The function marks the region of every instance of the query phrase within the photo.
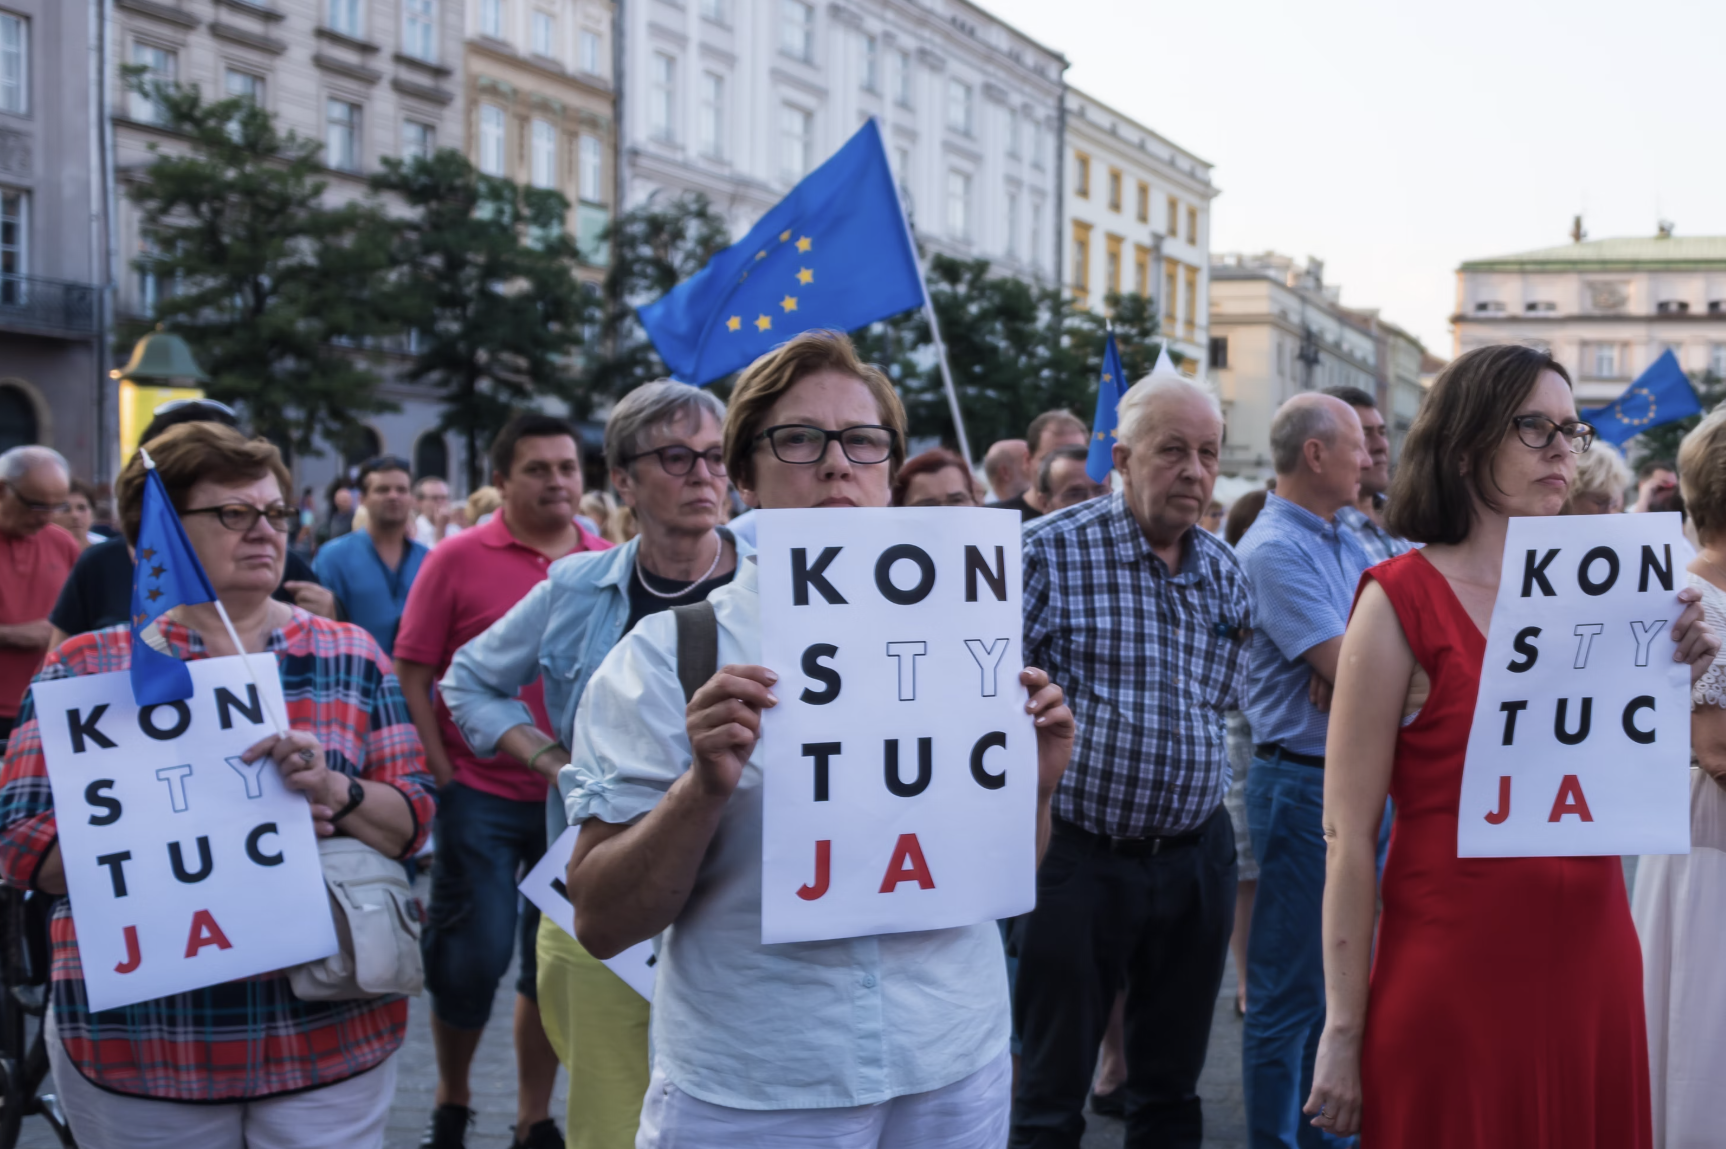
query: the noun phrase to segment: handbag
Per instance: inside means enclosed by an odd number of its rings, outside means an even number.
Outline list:
[[[389,995],[419,995],[425,980],[420,947],[423,914],[401,863],[353,837],[337,836],[319,840],[320,858],[339,944],[337,953],[286,970],[294,995],[308,1001],[354,1000]]]

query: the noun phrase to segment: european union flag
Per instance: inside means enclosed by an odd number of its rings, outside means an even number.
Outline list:
[[[175,605],[215,602],[215,593],[186,534],[160,476],[145,455],[146,473],[137,543],[131,611],[132,630],[131,687],[139,707],[189,698],[194,694],[190,674],[183,662],[146,644],[142,632]]]
[[[1127,387],[1113,330],[1107,333],[1096,408],[1086,470],[1093,482],[1104,483],[1113,467],[1112,448],[1116,440],[1116,429],[1118,425],[1118,407]]]
[[[742,241],[716,255],[705,268],[656,301],[639,309],[640,320],[676,379],[701,386],[740,369],[793,336],[818,327],[849,331],[923,304],[924,296],[916,258],[878,128],[872,118],[837,152],[766,213]]]
[[[1673,352],[1669,348],[1612,403],[1604,407],[1582,411],[1581,417],[1594,425],[1600,439],[1618,446],[1642,432],[1701,412],[1701,405],[1692,384],[1679,365]]]

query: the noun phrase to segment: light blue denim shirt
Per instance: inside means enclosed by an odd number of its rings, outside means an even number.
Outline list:
[[[651,1023],[655,1063],[679,1089],[712,1104],[751,1110],[844,1107],[875,1103],[952,1084],[985,1066],[1008,1046],[1009,1003],[999,932],[993,922],[959,928],[818,942],[765,945],[761,942],[762,824],[762,746],[758,743],[720,820],[683,911],[663,935]],[[684,698],[677,676],[674,617],[661,612],[645,619],[612,650],[589,683],[576,712],[572,762],[560,776],[570,822],[634,823],[648,813],[691,764]],[[736,581],[711,593],[719,628],[718,663],[759,664],[761,655],[756,564],[741,563]]]

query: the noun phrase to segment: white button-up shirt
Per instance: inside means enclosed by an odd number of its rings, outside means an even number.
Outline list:
[[[758,743],[722,816],[683,912],[663,935],[651,1026],[655,1063],[681,1090],[708,1103],[753,1110],[857,1106],[938,1088],[963,1079],[1000,1055],[1009,1040],[1009,1002],[1000,934],[993,922],[952,929],[806,943],[764,945],[761,941],[762,827],[762,745]],[[666,611],[643,619],[605,658],[580,701],[574,727],[573,761],[559,778],[570,822],[634,823],[647,814],[692,763],[676,660],[675,618]],[[761,662],[757,568],[750,558],[732,583],[709,596],[718,618],[718,665]]]

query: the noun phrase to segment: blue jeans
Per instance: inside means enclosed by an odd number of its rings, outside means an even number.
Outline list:
[[[1324,770],[1256,754],[1248,776],[1246,799],[1248,822],[1260,869],[1248,945],[1247,1006],[1242,1042],[1245,1103],[1251,1149],[1315,1149],[1351,1144],[1315,1128],[1300,1111],[1310,1093],[1315,1054],[1325,1015],[1321,923],[1326,851],[1322,828]]]
[[[440,790],[428,921],[420,939],[427,986],[436,1018],[455,1029],[483,1030],[489,1018],[498,983],[507,970],[519,939],[520,963],[516,988],[518,995],[537,1001],[536,939],[540,914],[536,907],[518,896],[517,881],[544,854],[547,843],[543,801],[518,802],[453,782]]]

